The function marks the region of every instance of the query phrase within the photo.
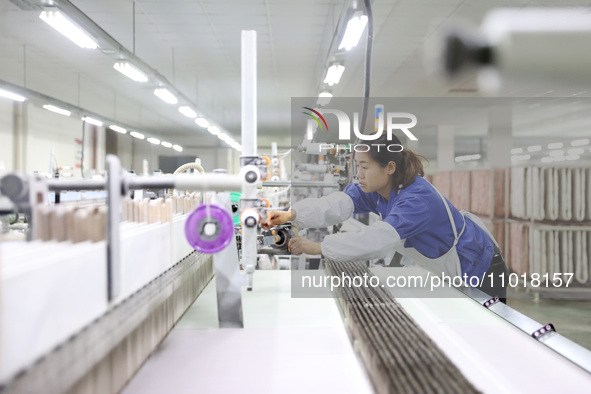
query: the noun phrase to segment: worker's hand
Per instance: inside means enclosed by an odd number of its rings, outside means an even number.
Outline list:
[[[261,223],[261,227],[266,230],[291,220],[291,211],[272,211],[267,211],[267,219]]]
[[[296,238],[291,238],[288,249],[292,254],[296,255],[307,254],[314,255],[318,255],[322,253],[320,243],[317,243],[305,238],[298,237]]]

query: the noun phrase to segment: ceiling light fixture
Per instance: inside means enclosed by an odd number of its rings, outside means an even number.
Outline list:
[[[148,82],[148,77],[141,71],[136,67],[127,61],[121,61],[114,64],[113,68],[122,74],[136,82],[143,83]]]
[[[162,140],[161,145],[167,148],[172,148],[173,144],[169,142],[163,141]]]
[[[523,148],[515,148],[511,149],[511,154],[519,154],[523,152]]]
[[[528,152],[535,152],[543,150],[541,149],[543,148],[539,145],[534,145],[536,146],[530,146],[527,148]]]
[[[189,118],[196,118],[197,116],[197,114],[191,107],[187,106],[180,106],[178,110],[180,113]]]
[[[207,128],[209,127],[209,123],[205,118],[201,117],[195,119],[195,123],[199,126],[203,128]]]
[[[124,128],[116,125],[110,125],[109,127],[110,129],[122,134],[126,134],[127,132],[128,131]]]
[[[83,117],[82,120],[87,123],[100,127],[103,125],[103,122],[100,121],[96,119],[89,117]]]
[[[43,108],[52,112],[65,116],[70,116],[71,114],[71,112],[67,110],[51,105],[47,104],[49,105],[43,105]]]
[[[159,98],[165,102],[169,104],[177,104],[178,100],[168,89],[164,88],[158,88],[154,90],[154,95],[155,95]]]
[[[357,45],[366,26],[369,18],[365,15],[361,15],[352,18],[348,21],[345,33],[341,42],[338,49],[344,49],[348,51]]]
[[[153,137],[149,137],[148,139],[147,137],[147,141],[151,143],[151,144],[160,145],[160,142],[162,142],[158,139]]]
[[[184,149],[180,146],[175,144],[172,148],[176,151],[178,152],[182,152],[183,150]]]
[[[317,102],[318,105],[325,105],[329,104],[330,101],[333,96],[330,92],[324,91],[319,94]]]
[[[217,136],[220,132],[220,129],[218,127],[214,126],[209,126],[207,130],[213,135]]]
[[[563,147],[563,143],[559,143],[561,142],[557,143],[551,143],[547,145],[548,149],[559,149]]]
[[[58,10],[43,10],[40,15],[39,18],[45,22],[82,48],[89,49],[96,49],[99,45],[81,29],[68,19]]]
[[[521,161],[529,160],[531,159],[531,155],[526,154],[524,155],[516,155],[512,156],[512,160]]]
[[[22,102],[28,99],[25,97],[6,90],[0,89],[0,97],[8,98],[9,99],[15,101]]]
[[[345,67],[341,65],[334,64],[328,68],[326,76],[324,80],[324,83],[326,83],[330,86],[332,86],[339,83],[341,77],[345,69]]]
[[[135,138],[137,138],[141,140],[142,140],[146,137],[143,134],[135,131],[131,131],[133,132],[130,132],[130,135]]]
[[[589,139],[581,139],[579,140],[575,140],[571,142],[571,145],[574,146],[584,146],[589,144],[590,143]]]

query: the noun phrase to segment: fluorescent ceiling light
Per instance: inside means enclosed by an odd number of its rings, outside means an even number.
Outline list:
[[[117,132],[122,134],[126,134],[127,132],[128,131],[124,128],[116,125],[110,125],[109,128]]]
[[[460,156],[455,157],[455,161],[458,162],[468,161],[473,160],[478,160],[482,157],[481,156],[480,154],[476,154],[472,155],[468,155]]]
[[[327,105],[330,101],[333,96],[330,92],[326,92],[326,91],[320,93],[317,102],[318,105]]]
[[[197,114],[196,113],[191,107],[187,106],[180,106],[178,110],[180,113],[189,118],[196,118]]]
[[[567,155],[582,155],[584,153],[584,149],[582,148],[571,148],[573,149],[568,149],[567,153],[569,154]]]
[[[149,137],[148,139],[147,137],[147,141],[151,143],[152,144],[159,145],[161,141],[158,139],[153,137]]]
[[[564,150],[554,150],[549,152],[549,155],[554,157],[559,156],[564,156]]]
[[[172,147],[175,151],[182,152],[183,150],[183,148],[181,146],[177,145],[173,145],[173,147]]]
[[[552,160],[560,162],[561,161],[565,161],[566,159],[566,157],[564,156],[557,156],[552,158],[554,159]]]
[[[523,152],[523,148],[515,148],[511,149],[511,154],[519,154]]]
[[[103,122],[99,121],[99,120],[89,117],[83,117],[82,120],[87,123],[97,126],[99,126],[99,127],[103,125]]]
[[[154,94],[158,97],[165,102],[169,104],[177,104],[178,100],[168,89],[164,88],[159,88],[154,90]]]
[[[365,28],[367,24],[368,18],[366,15],[361,15],[353,18],[349,20],[345,33],[341,42],[338,48],[339,49],[345,48],[348,51],[357,45]]]
[[[82,48],[91,49],[95,49],[99,46],[95,41],[82,30],[64,16],[60,11],[54,10],[46,10],[41,13],[39,17],[45,22]]]
[[[589,139],[582,139],[580,140],[575,140],[571,142],[571,145],[574,146],[581,146],[588,145],[590,143]]]
[[[133,132],[130,132],[130,135],[135,138],[137,138],[142,140],[146,137],[143,134],[135,131],[131,131]]]
[[[324,80],[324,83],[326,83],[330,86],[335,85],[333,84],[338,84],[343,73],[345,68],[344,66],[334,64],[336,65],[333,65],[328,68],[326,76]]]
[[[173,144],[169,142],[163,141],[162,140],[161,145],[167,148],[172,148]]]
[[[561,142],[557,143],[552,143],[548,144],[548,149],[559,149],[563,147],[563,143],[559,143]]]
[[[2,97],[10,99],[14,101],[22,102],[26,100],[27,100],[27,98],[23,96],[16,94],[6,90],[0,89],[0,97]]]
[[[218,133],[218,138],[221,140],[225,142],[228,141],[229,137],[228,135],[224,133],[220,133],[219,135]]]
[[[220,129],[218,127],[214,126],[209,126],[207,130],[213,135],[217,135],[216,136],[220,133]]]
[[[566,155],[566,160],[571,161],[572,161],[580,159],[580,155],[568,155],[567,157]]]
[[[71,112],[67,110],[51,105],[43,105],[43,109],[44,108],[52,112],[60,114],[60,115],[69,116],[71,115]]]
[[[131,79],[136,82],[143,83],[148,82],[148,77],[140,70],[130,63],[126,61],[121,61],[114,64],[113,68],[127,77]]]
[[[206,118],[200,117],[196,119],[195,118],[195,123],[201,127],[206,128],[210,127],[209,126],[209,122],[205,119]]]
[[[527,155],[516,155],[512,156],[512,160],[522,161],[529,160],[531,159],[531,155],[525,154]]]
[[[534,145],[536,146],[531,146],[527,148],[528,152],[535,152],[543,150],[541,149],[543,148],[539,145]]]
[[[545,163],[552,162],[555,160],[551,157],[544,157],[540,160]]]

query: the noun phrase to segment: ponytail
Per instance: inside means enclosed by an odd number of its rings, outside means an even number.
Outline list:
[[[424,172],[423,165],[421,161],[421,157],[411,150],[409,149],[405,149],[401,152],[402,158],[402,164],[401,169],[397,164],[397,169],[393,176],[394,180],[394,188],[397,190],[403,189],[409,186],[415,179],[417,175],[424,177]]]
[[[393,175],[393,188],[396,190],[404,189],[414,182],[416,176],[424,177],[424,171],[421,159],[426,159],[422,156],[418,155],[411,150],[403,147],[398,138],[394,134],[389,141],[384,134],[377,139],[368,152],[371,158],[381,166],[386,167],[391,160],[396,164],[396,170]],[[375,148],[380,145],[390,145],[392,144],[399,144],[402,150],[391,151],[388,149]]]

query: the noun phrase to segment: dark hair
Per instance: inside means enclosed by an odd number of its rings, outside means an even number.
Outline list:
[[[409,149],[402,146],[400,141],[393,133],[391,140],[388,140],[385,132],[378,139],[365,142],[370,148],[368,152],[371,158],[375,161],[382,167],[386,167],[391,160],[396,164],[396,170],[393,176],[393,186],[395,190],[403,189],[413,183],[417,175],[424,176],[423,165],[420,158],[425,159],[423,156],[418,155]],[[393,152],[387,148],[392,145],[400,145],[400,147],[392,148]]]

